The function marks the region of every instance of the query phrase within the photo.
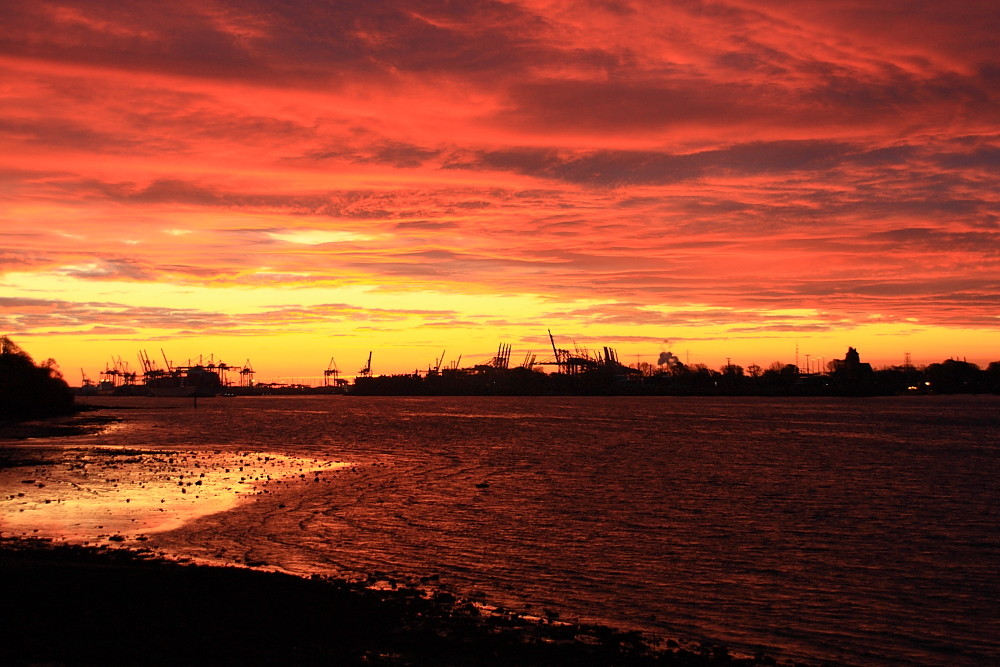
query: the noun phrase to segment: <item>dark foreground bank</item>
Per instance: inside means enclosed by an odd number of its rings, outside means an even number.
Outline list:
[[[374,590],[361,584],[321,578],[306,579],[278,573],[174,563],[122,550],[103,550],[6,539],[0,542],[0,588],[3,592],[5,620],[0,628],[0,663],[7,665],[48,664],[86,665],[161,664],[265,665],[269,664],[394,665],[746,665],[775,664],[769,657],[735,659],[722,647],[658,646],[640,633],[530,619],[503,613],[486,614],[442,591],[430,592],[406,585],[392,590]]]
[[[41,419],[20,421],[12,420],[0,420],[0,441],[7,440],[15,441],[36,438],[42,438],[83,435],[89,435],[97,433],[111,424],[121,421],[120,417],[96,416],[87,413],[101,410],[101,406],[76,405],[70,414]],[[0,457],[5,453],[0,449]]]

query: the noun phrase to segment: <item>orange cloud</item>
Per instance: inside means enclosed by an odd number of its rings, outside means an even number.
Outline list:
[[[658,339],[653,327],[683,331],[687,340],[794,338],[809,332],[860,336],[875,322],[924,331],[975,331],[996,346],[1000,216],[995,175],[1000,164],[1000,68],[993,33],[1000,11],[988,1],[900,10],[857,1],[752,3],[739,0],[713,2],[377,2],[303,6],[269,2],[175,3],[167,14],[139,1],[109,4],[80,1],[21,3],[9,8],[0,32],[3,113],[0,118],[0,283],[5,287],[0,319],[8,332],[41,337],[105,326],[140,337],[327,335],[373,327],[386,345],[403,330],[498,331],[530,342],[549,317],[580,335],[635,346]],[[270,308],[255,298],[273,290]]]

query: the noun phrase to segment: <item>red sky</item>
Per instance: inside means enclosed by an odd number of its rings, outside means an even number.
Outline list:
[[[109,359],[164,348],[175,362],[208,354],[232,364],[249,357],[265,378],[319,375],[332,356],[350,376],[373,349],[376,374],[425,368],[446,350],[446,362],[479,363],[508,341],[518,355],[547,350],[549,327],[562,345],[615,346],[624,361],[654,361],[662,349],[707,365],[794,362],[795,351],[832,360],[853,344],[867,361],[928,363],[959,355],[981,364],[1000,358],[1000,53],[997,2],[873,2],[860,0],[589,2],[199,2],[1,2],[0,52],[0,329],[39,359],[55,356],[72,382],[82,366],[94,377]]]

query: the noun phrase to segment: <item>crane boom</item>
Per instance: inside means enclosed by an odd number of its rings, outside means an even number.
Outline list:
[[[366,365],[359,371],[359,375],[365,377],[371,377],[371,371],[372,351],[370,351]]]

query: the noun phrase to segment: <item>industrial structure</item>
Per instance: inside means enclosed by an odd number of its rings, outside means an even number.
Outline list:
[[[161,368],[145,350],[139,350],[138,357],[141,373],[131,370],[129,364],[120,357],[113,358],[100,374],[100,382],[95,384],[88,379],[82,369],[83,383],[83,393],[131,395],[184,396],[208,396],[235,391],[237,386],[245,391],[252,389],[254,372],[248,359],[244,367],[232,366],[222,361],[215,362],[213,354],[206,363],[202,356],[196,363],[189,360],[186,364],[176,365],[168,359],[165,352],[161,349],[164,364]],[[238,374],[238,385],[231,380],[230,374]]]
[[[496,353],[480,362],[462,367],[462,355],[446,364],[446,349],[423,369],[406,374],[374,375],[372,350],[352,381],[343,377],[332,355],[319,385],[254,382],[255,371],[248,359],[243,366],[232,366],[211,356],[175,365],[161,349],[162,367],[143,350],[138,355],[141,372],[134,371],[120,356],[111,360],[100,374],[100,383],[91,382],[82,368],[80,393],[97,394],[176,396],[243,395],[309,393],[372,395],[611,395],[615,394],[694,395],[871,395],[904,391],[929,392],[945,387],[974,388],[981,384],[974,368],[965,373],[964,362],[953,361],[928,367],[934,378],[926,377],[908,361],[903,367],[875,371],[852,346],[843,359],[830,361],[827,372],[804,372],[794,365],[773,364],[766,370],[753,364],[746,370],[728,361],[718,372],[700,364],[689,366],[670,352],[661,352],[656,365],[638,362],[633,366],[622,364],[615,349],[604,345],[596,353],[575,344],[560,347],[551,331],[547,331],[552,356],[540,357],[529,350],[520,364],[512,364],[512,345],[500,342]],[[1000,361],[994,371],[1000,375]]]

